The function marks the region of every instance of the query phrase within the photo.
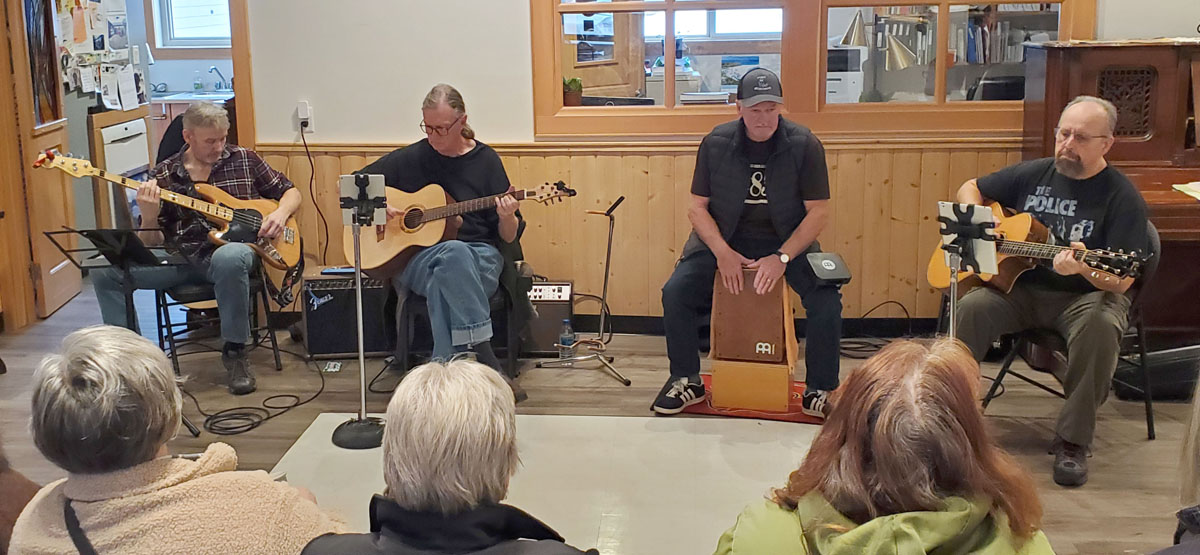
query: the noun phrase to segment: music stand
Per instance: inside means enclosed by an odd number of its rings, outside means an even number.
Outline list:
[[[996,237],[993,232],[995,224],[991,210],[986,206],[938,201],[938,220],[941,224],[942,243],[941,248],[946,251],[945,260],[951,272],[949,300],[949,312],[948,335],[952,338],[956,338],[957,326],[958,272],[965,271],[993,274],[999,272],[995,246]]]
[[[615,222],[614,211],[623,201],[625,197],[621,196],[605,211],[587,210],[586,214],[607,216],[609,223],[607,249],[604,270],[604,276],[601,299],[599,326],[597,337],[593,339],[578,340],[570,347],[573,354],[580,344],[586,344],[592,353],[556,360],[537,362],[537,368],[560,368],[573,367],[576,362],[598,361],[616,379],[626,386],[631,386],[631,381],[624,376],[612,365],[613,357],[602,354],[607,347],[607,343],[604,339],[604,328],[607,314],[607,296],[610,273],[610,266]],[[555,343],[556,347],[561,349],[562,345]]]
[[[136,289],[132,273],[132,267],[177,266],[189,263],[185,258],[167,255],[165,246],[147,247],[136,234],[140,231],[154,231],[158,228],[138,229],[102,229],[78,230],[64,226],[64,230],[44,232],[48,239],[80,270],[97,270],[111,267],[120,269],[123,274],[123,291],[126,309],[126,327],[131,330],[136,328],[136,315],[133,296]],[[78,235],[90,240],[94,248],[69,248],[58,241],[57,237],[64,235]],[[193,437],[199,437],[200,431],[186,416],[181,414],[182,422]],[[162,252],[161,256],[154,253],[155,249]]]

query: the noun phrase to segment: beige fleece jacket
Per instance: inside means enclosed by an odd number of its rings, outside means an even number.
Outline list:
[[[171,458],[156,459],[121,471],[95,475],[74,474],[43,487],[24,509],[14,526],[10,555],[78,553],[67,532],[62,509],[69,498],[83,530],[98,553],[163,554],[298,554],[312,538],[326,533],[344,531],[344,523],[322,512],[315,504],[301,497],[294,487],[272,480],[264,471],[236,471],[237,457],[231,445],[213,442],[197,461]]]

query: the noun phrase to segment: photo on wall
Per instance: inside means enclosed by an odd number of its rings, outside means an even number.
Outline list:
[[[751,69],[759,66],[760,60],[759,56],[755,55],[727,55],[721,57],[721,90],[731,92],[736,91],[737,84],[745,73]]]

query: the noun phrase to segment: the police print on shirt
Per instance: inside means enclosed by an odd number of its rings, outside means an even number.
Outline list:
[[[1026,196],[1022,212],[1028,212],[1033,214],[1049,228],[1055,239],[1059,242],[1082,242],[1091,236],[1095,226],[1094,219],[1077,219],[1078,200],[1070,198],[1063,198],[1055,195],[1054,187],[1042,185],[1036,187],[1033,193]]]

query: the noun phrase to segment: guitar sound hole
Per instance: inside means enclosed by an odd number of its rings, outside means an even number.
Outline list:
[[[415,229],[421,225],[421,220],[423,217],[423,210],[419,208],[414,208],[405,213],[403,219],[403,223],[406,229]]]

